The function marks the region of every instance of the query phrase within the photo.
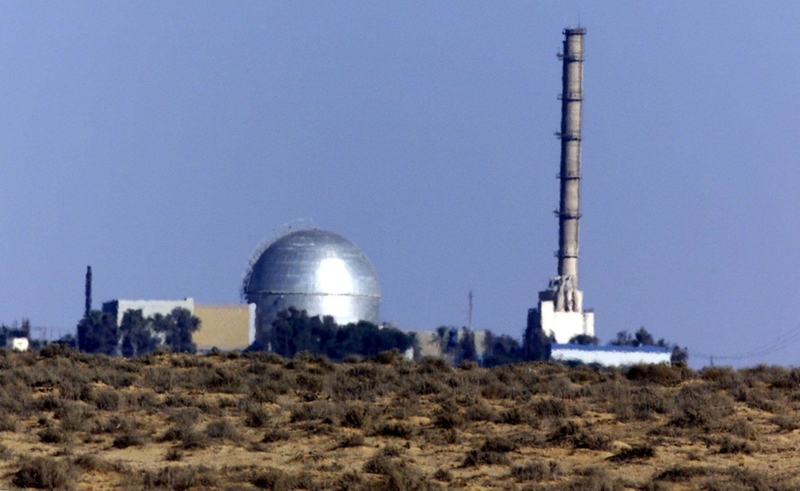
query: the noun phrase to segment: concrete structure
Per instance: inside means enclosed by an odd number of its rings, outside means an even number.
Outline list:
[[[621,346],[599,346],[568,344],[558,344],[554,343],[550,345],[551,351],[551,360],[566,362],[581,362],[587,364],[598,364],[606,366],[618,366],[642,363],[663,363],[670,364],[672,349],[667,347],[643,346],[639,347]]]
[[[208,305],[198,304],[190,297],[183,300],[132,300],[118,299],[103,303],[103,312],[112,314],[115,318],[118,326],[120,326],[125,313],[129,311],[141,310],[144,318],[152,317],[157,314],[165,316],[169,314],[176,308],[186,309],[200,320],[200,327],[193,335],[193,340],[199,351],[207,351],[215,347],[224,351],[240,349],[245,349],[253,342],[255,335],[255,305],[251,304],[223,305]]]
[[[201,322],[199,330],[193,334],[192,339],[199,351],[204,352],[214,348],[224,351],[237,350],[243,350],[253,342],[255,337],[255,304],[217,305],[206,305],[196,304],[194,314]]]
[[[248,302],[256,304],[256,335],[268,331],[279,312],[292,307],[306,311],[311,316],[332,316],[338,324],[347,324],[363,320],[379,324],[380,290],[376,272],[366,255],[356,246],[340,235],[330,232],[314,229],[304,229],[286,233],[256,252],[244,279],[242,291]]]
[[[560,96],[562,103],[561,128],[557,135],[561,141],[560,184],[560,204],[556,213],[559,219],[558,275],[551,279],[547,289],[539,294],[539,307],[530,313],[529,320],[559,343],[567,343],[573,336],[582,335],[594,336],[594,313],[583,309],[583,294],[579,287],[578,278],[580,199],[581,136],[583,53],[583,39],[585,28],[569,28],[564,30],[563,52],[558,55],[562,61],[562,92]]]
[[[166,315],[170,314],[175,308],[183,308],[194,314],[195,308],[194,298],[189,297],[183,300],[128,300],[118,299],[103,303],[102,307],[102,311],[114,315],[118,326],[120,326],[124,315],[128,310],[134,311],[141,310],[144,318],[152,317],[157,314]]]

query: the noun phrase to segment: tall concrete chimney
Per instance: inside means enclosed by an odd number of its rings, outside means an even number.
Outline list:
[[[565,343],[577,335],[594,336],[594,312],[583,310],[583,297],[578,284],[580,197],[581,137],[583,54],[583,38],[586,32],[584,28],[564,28],[563,51],[558,55],[562,62],[562,92],[560,96],[562,104],[561,129],[556,133],[561,143],[561,156],[559,177],[560,185],[560,204],[556,213],[559,219],[558,275],[551,279],[547,289],[539,293],[539,308],[529,310],[528,329],[541,329],[547,337],[552,337],[557,343]]]
[[[558,274],[563,280],[571,282],[574,289],[579,289],[578,277],[580,198],[581,132],[583,57],[583,39],[585,28],[568,28],[563,31],[565,35],[563,51],[560,55],[563,64],[562,71],[562,93],[560,97],[562,102],[561,129],[557,135],[561,139],[560,184],[559,231]]]

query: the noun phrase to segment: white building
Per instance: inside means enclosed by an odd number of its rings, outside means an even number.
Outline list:
[[[620,366],[647,363],[645,364],[671,363],[672,349],[667,347],[645,346],[636,347],[626,346],[601,346],[554,343],[550,345],[551,349],[550,359],[554,361],[569,362],[581,362],[587,364],[599,364],[605,366]]]

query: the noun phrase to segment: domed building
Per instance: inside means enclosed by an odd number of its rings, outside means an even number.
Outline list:
[[[357,246],[336,233],[314,229],[306,229],[289,232],[272,241],[261,253],[255,255],[243,284],[243,295],[248,303],[255,304],[256,316],[255,325],[256,335],[269,328],[280,311],[293,307],[299,310],[306,310],[309,315],[332,316],[338,324],[354,323],[360,320],[379,323],[380,290],[376,272],[368,258]]]

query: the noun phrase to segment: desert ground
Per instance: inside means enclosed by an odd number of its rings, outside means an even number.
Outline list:
[[[636,366],[620,369],[540,363],[520,364],[484,369],[467,362],[455,368],[436,358],[412,363],[391,352],[369,360],[349,359],[340,365],[305,353],[288,360],[268,353],[191,355],[162,353],[131,359],[89,355],[51,344],[39,352],[18,353],[0,350],[0,489],[29,488],[45,489],[394,490],[464,489],[551,490],[658,490],[662,489],[757,490],[800,489],[799,427],[800,369],[761,366],[738,370],[722,367],[694,371],[684,366]]]

